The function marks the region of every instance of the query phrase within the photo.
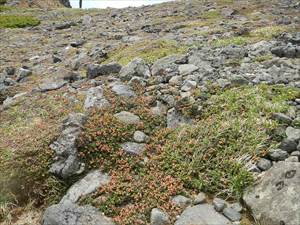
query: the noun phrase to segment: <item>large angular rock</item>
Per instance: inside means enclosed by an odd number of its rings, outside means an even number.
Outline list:
[[[206,76],[210,74],[213,74],[213,67],[212,67],[210,62],[202,59],[204,58],[204,57],[202,52],[200,51],[201,52],[196,52],[190,56],[188,61],[190,65],[191,64],[192,64],[198,67],[198,72],[204,76]]]
[[[59,0],[61,4],[62,4],[66,7],[71,8],[71,5],[69,0]]]
[[[182,195],[177,195],[172,198],[172,203],[179,207],[184,208],[186,207],[192,203],[192,200],[191,199],[186,197]]]
[[[132,90],[130,86],[123,84],[115,84],[112,86],[112,90],[116,95],[127,98],[133,97],[137,96],[136,95],[133,90]]]
[[[288,139],[296,141],[299,141],[300,139],[300,129],[297,129],[292,127],[288,127],[286,130],[286,134],[288,138]]]
[[[149,78],[151,75],[148,65],[147,66],[144,60],[140,58],[136,58],[128,64],[122,68],[119,75],[122,80],[126,80],[128,81],[132,78],[136,76],[136,77]]]
[[[286,159],[287,157],[288,159],[288,154],[287,152],[280,149],[271,149],[270,151],[269,149],[268,155],[271,160],[276,161],[282,161]]]
[[[46,209],[45,213],[44,213],[42,221],[42,225],[114,225],[114,223],[95,208],[91,206],[79,206],[69,201],[64,202],[56,205],[53,205]]]
[[[5,109],[16,104],[21,100],[23,96],[27,94],[27,92],[21,92],[23,93],[19,93],[12,97],[7,97],[3,102],[3,108]]]
[[[68,83],[68,82],[62,79],[58,79],[56,80],[43,80],[45,81],[38,86],[40,87],[38,87],[41,92],[45,92],[59,89],[61,88]]]
[[[264,158],[262,158],[258,161],[257,166],[260,170],[265,171],[271,168],[272,164],[273,163],[269,160]]]
[[[299,192],[300,180],[300,163],[296,162],[279,162],[267,171],[259,182],[254,186],[250,188],[244,193],[243,200],[251,211],[255,219],[265,225],[273,225],[277,224],[292,225],[299,224],[300,218],[300,196]]]
[[[95,170],[90,172],[84,177],[80,180],[71,186],[64,197],[62,198],[61,203],[67,201],[69,201],[73,203],[76,203],[80,198],[81,197],[89,194],[92,193],[102,186],[107,185],[110,181],[110,177],[106,174],[105,174],[98,170]]]
[[[175,223],[175,225],[228,225],[232,224],[227,218],[215,211],[212,205],[208,204],[201,204],[195,206],[189,207],[185,210],[184,211],[179,218]]]
[[[87,91],[84,106],[85,109],[89,109],[94,108],[102,109],[106,108],[110,106],[110,104],[105,98],[103,94],[103,90],[102,87],[98,86],[99,87],[92,87]]]
[[[241,215],[238,211],[233,208],[230,207],[226,207],[223,211],[223,215],[229,219],[230,220],[234,222],[236,221],[240,221],[241,219]]]
[[[17,82],[19,82],[21,81],[32,74],[32,71],[30,69],[24,68],[20,68],[20,69],[17,75],[17,80],[16,78]]]
[[[151,212],[151,214],[150,221],[151,225],[168,225],[172,224],[170,222],[169,216],[163,211],[157,208],[153,208]]]
[[[50,148],[55,152],[56,156],[56,160],[50,167],[49,171],[55,175],[64,179],[69,177],[77,173],[82,169],[82,165],[79,161],[77,155],[77,150],[76,141],[81,132],[81,128],[86,119],[85,115],[80,113],[72,113],[63,123],[62,129],[63,129],[60,135],[57,140],[50,145]]]
[[[285,139],[281,142],[281,143],[279,147],[281,149],[288,152],[289,153],[293,152],[293,151],[297,150],[297,142],[294,140],[292,140],[287,138]]]
[[[279,46],[272,49],[271,52],[275,55],[279,57],[294,58],[300,58],[300,46],[294,45],[290,43],[288,44],[283,46]]]
[[[199,69],[198,67],[192,64],[182,64],[184,65],[179,65],[179,74],[184,76],[185,75],[191,74],[195,71]]]
[[[187,60],[183,58],[185,57],[181,55],[169,55],[171,56],[167,56],[160,59],[155,62],[154,63],[151,69],[152,71],[152,75],[157,76],[165,75],[170,74],[173,76],[176,75],[178,75],[179,71],[178,70],[178,64],[183,63]]]
[[[122,144],[121,143],[121,148],[126,152],[133,155],[138,155],[142,154],[145,150],[146,145],[144,144],[132,142],[127,142]]]
[[[87,69],[87,78],[91,79],[95,78],[99,76],[112,74],[115,73],[119,73],[121,69],[122,68],[120,64],[116,63],[108,63],[110,64],[99,65],[97,64],[93,65],[89,65]]]
[[[118,120],[126,124],[138,124],[140,122],[140,118],[136,115],[132,113],[125,111],[123,111],[114,115]]]

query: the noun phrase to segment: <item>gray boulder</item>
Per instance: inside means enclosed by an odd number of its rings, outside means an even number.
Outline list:
[[[257,166],[260,170],[265,171],[271,168],[272,166],[272,162],[270,160],[263,158],[262,158],[258,161]]]
[[[71,5],[69,0],[59,0],[60,3],[66,7],[71,8]]]
[[[32,73],[33,72],[29,69],[24,68],[20,68],[20,69],[17,75],[17,82],[19,82],[23,80],[25,78],[31,75]]]
[[[286,138],[286,139],[283,140],[280,145],[279,148],[290,153],[296,150],[297,148],[297,142],[294,140]]]
[[[286,137],[287,135],[288,139],[298,141],[300,140],[300,129],[297,129],[292,127],[288,127],[286,130]]]
[[[75,203],[82,197],[91,193],[92,193],[102,186],[107,185],[110,181],[110,177],[106,174],[105,174],[98,170],[95,170],[90,172],[84,177],[71,186],[64,197],[62,198],[61,203],[67,201],[71,201],[69,202]]]
[[[299,193],[300,179],[300,164],[295,162],[279,162],[267,171],[259,182],[255,186],[251,187],[244,193],[243,200],[251,211],[255,219],[265,225],[272,225],[279,224],[292,225],[299,224],[300,218],[300,197]]]
[[[173,76],[169,81],[169,84],[172,85],[179,85],[177,86],[181,85],[182,81],[182,76],[178,75],[175,75],[177,76]]]
[[[169,216],[163,211],[157,208],[153,208],[151,212],[151,214],[150,221],[151,225],[167,225],[171,224],[170,221]]]
[[[136,115],[132,113],[125,111],[123,111],[119,113],[116,113],[114,116],[120,121],[126,124],[136,124],[140,123],[140,118]]]
[[[188,59],[189,64],[192,64],[198,67],[198,72],[204,76],[212,75],[214,71],[213,67],[212,67],[210,62],[202,59],[204,58],[204,57],[202,52],[200,51],[201,52],[196,52],[189,56],[189,61]]]
[[[224,216],[228,218],[229,220],[234,222],[236,221],[240,221],[241,219],[241,214],[233,208],[229,207],[226,207],[223,211]]]
[[[192,200],[191,199],[186,197],[182,195],[176,195],[178,196],[174,196],[172,199],[172,203],[182,208],[186,207],[192,203]]]
[[[272,49],[271,50],[272,54],[273,54],[279,57],[294,58],[300,58],[300,46],[294,45],[290,43],[288,44],[283,46],[279,46]]]
[[[38,86],[39,90],[39,91],[44,92],[60,89],[61,88],[68,83],[66,80],[61,79],[58,79],[54,80],[44,80],[44,82]]]
[[[149,136],[147,136],[144,132],[140,131],[135,131],[133,139],[137,142],[140,143],[145,143],[149,141]]]
[[[105,98],[103,94],[103,90],[101,86],[97,86],[99,87],[92,87],[88,90],[86,94],[86,98],[84,104],[84,108],[87,109],[95,108],[102,109],[106,108],[110,106],[110,104]]]
[[[197,82],[195,81],[189,80],[185,80],[182,87],[181,86],[181,91],[187,92],[192,90],[196,88],[197,86]]]
[[[122,67],[120,64],[116,63],[108,63],[110,64],[98,65],[99,64],[89,65],[87,68],[87,78],[91,79],[95,78],[99,76],[112,74],[117,73],[119,73]]]
[[[64,203],[53,205],[46,209],[45,213],[44,213],[42,221],[42,225],[114,225],[111,219],[106,217],[94,207],[88,205],[86,206],[79,206],[69,201],[65,201]]]
[[[133,142],[128,142],[121,144],[121,148],[127,153],[135,155],[139,155],[142,154],[145,150],[146,145],[144,144],[137,143]]]
[[[136,95],[133,90],[132,90],[130,86],[123,84],[115,84],[112,86],[112,90],[116,95],[127,98],[133,97],[137,96]]]
[[[177,75],[178,75],[179,71],[178,70],[178,64],[182,63],[182,62],[186,61],[185,56],[179,55],[171,55],[162,58],[153,63],[151,70],[152,70],[152,75],[157,76],[165,75],[166,76],[168,74],[172,76]]]
[[[122,80],[124,80],[128,81],[132,78],[136,76],[136,77],[149,78],[151,75],[149,67],[147,65],[143,59],[139,58],[135,58],[135,59],[121,69],[119,76]]]
[[[284,160],[287,162],[299,162],[299,157],[297,156],[291,156],[286,159]]]
[[[167,110],[167,106],[162,103],[163,102],[158,101],[157,100],[156,105],[157,106],[151,107],[151,111],[154,115],[158,116],[162,116],[166,114]]]
[[[182,75],[182,76],[191,74],[199,69],[198,67],[192,64],[182,64],[184,65],[179,65],[178,70],[179,68],[179,74]]]
[[[221,212],[226,206],[226,201],[222,199],[218,198],[214,198],[213,203],[214,209],[219,212]]]
[[[12,97],[7,97],[3,102],[3,108],[5,109],[18,103],[22,98],[24,96],[28,93],[26,92],[21,92],[23,93],[19,93],[15,95]]]
[[[77,150],[76,141],[80,134],[82,130],[81,128],[84,123],[86,119],[86,115],[79,113],[72,113],[63,123],[62,129],[63,129],[58,139],[51,144],[50,147],[56,154],[56,160],[50,167],[49,171],[55,175],[64,179],[69,177],[77,173],[82,170],[82,165],[79,161],[77,155]]]
[[[212,205],[208,204],[202,204],[190,207],[189,207],[185,209],[179,218],[175,223],[175,225],[230,225],[232,224],[227,218],[215,211]]]
[[[274,161],[282,161],[286,159],[287,157],[288,159],[289,154],[287,152],[280,149],[271,149],[268,153],[269,158]]]
[[[206,195],[204,193],[200,192],[195,198],[193,202],[195,205],[200,204],[202,204],[206,202]]]

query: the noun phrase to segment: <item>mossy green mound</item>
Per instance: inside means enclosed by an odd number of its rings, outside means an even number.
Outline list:
[[[40,21],[34,17],[30,16],[16,15],[0,15],[0,28],[21,28],[31,26],[36,26],[40,24]]]

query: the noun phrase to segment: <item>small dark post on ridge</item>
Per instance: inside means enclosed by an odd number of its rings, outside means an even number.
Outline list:
[[[79,0],[79,8],[82,8],[82,0]]]

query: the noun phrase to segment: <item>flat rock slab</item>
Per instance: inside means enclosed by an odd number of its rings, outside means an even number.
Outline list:
[[[182,64],[184,65],[180,65],[178,69],[179,69],[179,74],[182,75],[186,75],[191,74],[195,71],[199,69],[198,67],[192,64]]]
[[[46,92],[48,91],[60,89],[62,87],[67,84],[67,81],[63,80],[50,81],[49,79],[49,81],[45,81],[41,84],[39,86],[39,90],[42,92]]]
[[[136,95],[133,90],[132,90],[130,86],[123,84],[116,84],[112,86],[112,90],[115,94],[119,96],[124,97],[130,98],[131,97],[135,97]]]
[[[123,143],[121,146],[124,151],[130,154],[137,155],[139,155],[143,153],[145,149],[146,144],[141,144],[133,142],[125,142],[127,143]]]
[[[110,180],[110,177],[106,174],[105,174],[98,170],[94,170],[96,171],[92,171],[89,173],[83,178],[71,186],[69,190],[68,190],[66,194],[61,201],[62,202],[67,201],[65,200],[75,203],[79,200],[80,197],[87,195],[95,191],[102,186],[108,184]]]
[[[300,184],[300,163],[296,162],[277,162],[272,168],[268,170],[260,181],[256,185],[245,192],[243,199],[246,204],[251,210],[253,215],[257,221],[262,223],[265,225],[273,225],[277,224],[292,225],[300,224],[300,194],[299,190]]]
[[[126,124],[136,124],[140,123],[140,118],[136,115],[132,113],[125,111],[123,111],[114,115],[118,120]]]
[[[65,202],[62,204],[53,205],[46,209],[42,221],[42,225],[114,225],[114,223],[95,208],[91,206],[79,206],[73,203],[69,202]]]
[[[183,212],[180,217],[175,223],[175,225],[230,225],[232,224],[227,218],[215,211],[215,210],[212,205],[208,204],[200,204],[202,205],[198,205],[190,207],[189,207],[185,210]]]

